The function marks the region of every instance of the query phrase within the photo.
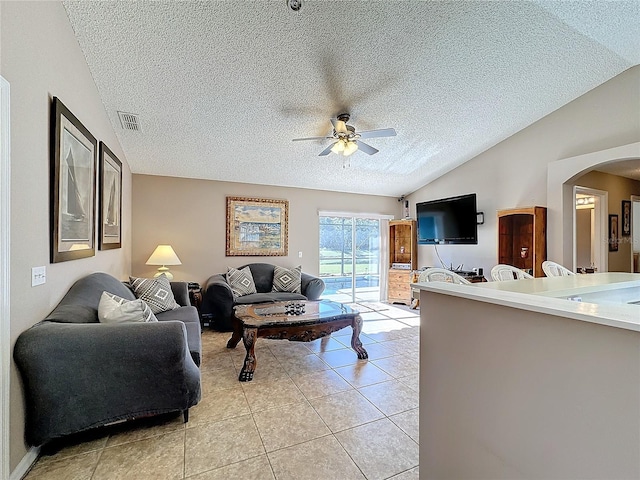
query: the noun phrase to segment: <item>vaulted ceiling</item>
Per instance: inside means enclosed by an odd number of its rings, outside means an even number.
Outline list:
[[[347,1],[303,0],[300,11],[292,11],[286,1],[246,1],[191,2],[65,1],[64,6],[133,173],[139,173],[398,196],[410,193],[632,66],[640,63],[640,2],[478,1]],[[366,139],[380,153],[370,156],[360,151],[349,157],[350,165],[343,169],[345,157],[334,154],[318,157],[331,140],[292,142],[293,138],[331,134],[330,118],[347,111],[357,131],[393,127],[398,132],[396,137]],[[142,132],[122,129],[117,111],[138,114]]]

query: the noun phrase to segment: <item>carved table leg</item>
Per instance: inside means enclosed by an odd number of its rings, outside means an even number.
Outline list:
[[[233,331],[232,336],[227,343],[227,348],[235,348],[239,342],[242,337],[242,333],[243,329],[242,322],[234,315],[232,319],[233,327]]]
[[[255,356],[254,348],[257,337],[257,328],[244,328],[243,333],[243,342],[247,352],[242,369],[239,375],[239,381],[244,382],[252,380],[257,363]]]
[[[361,315],[356,315],[353,320],[352,325],[353,334],[352,332],[351,346],[356,352],[359,359],[368,359],[368,354],[363,347],[361,342],[359,338],[359,335],[362,329],[363,321]]]

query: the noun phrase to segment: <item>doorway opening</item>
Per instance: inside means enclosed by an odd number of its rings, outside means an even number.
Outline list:
[[[381,252],[383,224],[388,224],[386,220],[372,216],[358,216],[351,214],[319,214],[319,274],[326,286],[322,298],[328,299],[343,303],[366,302],[379,301],[381,297],[382,271],[382,263]]]
[[[606,272],[608,268],[608,254],[607,247],[608,235],[607,230],[608,192],[580,186],[574,186],[573,233],[574,242],[572,271],[577,272]]]

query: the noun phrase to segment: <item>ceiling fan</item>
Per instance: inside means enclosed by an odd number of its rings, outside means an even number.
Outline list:
[[[319,156],[325,156],[332,152],[341,155],[348,156],[360,150],[369,155],[377,154],[379,150],[361,141],[362,138],[370,138],[396,136],[396,131],[392,128],[381,129],[357,132],[353,126],[347,124],[350,117],[349,113],[338,114],[337,119],[331,119],[333,130],[331,136],[317,137],[311,137],[292,139],[296,141],[331,139],[335,141],[321,152],[320,151]]]

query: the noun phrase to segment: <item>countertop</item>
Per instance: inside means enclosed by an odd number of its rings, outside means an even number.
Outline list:
[[[614,272],[610,273],[585,274],[563,277],[549,277],[499,282],[476,283],[469,285],[461,285],[444,282],[413,283],[413,288],[521,309],[562,316],[572,319],[640,332],[640,305],[626,304],[595,303],[572,301],[558,297],[579,296],[612,290],[627,289],[638,289],[638,296],[640,300],[640,274]]]

